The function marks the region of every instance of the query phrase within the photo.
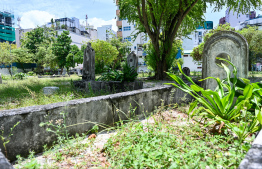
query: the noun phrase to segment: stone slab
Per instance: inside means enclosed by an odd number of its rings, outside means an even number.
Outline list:
[[[51,86],[52,87],[44,87],[43,89],[43,93],[46,95],[51,95],[58,91],[59,89],[59,87],[55,87]]]

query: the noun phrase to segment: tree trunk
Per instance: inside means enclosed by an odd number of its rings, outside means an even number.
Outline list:
[[[13,75],[12,74],[11,68],[9,67],[8,67],[8,70],[12,78]]]
[[[61,69],[61,76],[63,72],[63,66]]]
[[[162,54],[162,57],[157,57],[162,59],[159,61],[157,61],[157,69],[156,76],[156,80],[164,80],[166,77],[167,66],[166,61],[166,55],[164,54]]]

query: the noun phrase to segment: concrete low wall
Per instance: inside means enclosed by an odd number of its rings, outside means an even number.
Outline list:
[[[153,112],[156,106],[160,106],[162,101],[166,105],[172,103],[180,103],[181,101],[185,102],[185,93],[178,89],[173,88],[170,86],[162,86],[157,87],[109,95],[90,98],[87,98],[65,102],[57,103],[46,105],[27,107],[24,108],[0,111],[0,127],[4,126],[4,136],[7,137],[12,127],[20,120],[20,124],[13,130],[13,136],[11,136],[11,141],[6,145],[8,154],[8,159],[11,161],[15,160],[16,155],[26,156],[31,151],[39,152],[43,150],[43,145],[47,144],[49,145],[56,140],[55,135],[45,130],[45,127],[40,127],[39,124],[47,121],[61,119],[60,112],[66,112],[66,125],[68,126],[73,124],[82,123],[86,120],[93,122],[101,123],[112,126],[116,121],[127,119],[126,115],[116,110],[119,109],[129,116],[128,112],[131,102],[132,108],[137,107],[135,114],[142,114],[143,112]],[[78,125],[68,128],[69,134],[82,133],[86,132],[92,128],[94,124],[88,123],[89,124]],[[3,145],[0,139],[0,148],[4,151]],[[190,95],[186,95],[188,101],[192,99]]]
[[[241,162],[239,166],[239,169],[262,169],[262,131],[260,131],[258,135],[254,141],[251,148],[250,148],[245,157]]]

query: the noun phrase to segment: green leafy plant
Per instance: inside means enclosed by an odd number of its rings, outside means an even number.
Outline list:
[[[25,73],[16,73],[13,78],[15,79],[22,80],[27,76]]]
[[[7,158],[7,151],[6,144],[8,144],[10,142],[11,138],[11,137],[13,134],[12,133],[14,129],[20,122],[19,120],[10,130],[10,131],[7,137],[4,137],[4,126],[2,125],[0,129],[1,130],[1,134],[0,137],[3,143],[4,148],[5,150],[6,156]]]
[[[196,99],[190,106],[188,113],[192,113],[189,115],[192,116],[199,115],[205,118],[213,119],[206,125],[216,124],[214,125],[220,125],[220,129],[225,125],[231,129],[239,138],[241,140],[245,139],[249,134],[259,130],[261,127],[258,122],[259,122],[257,114],[262,112],[259,109],[255,112],[259,112],[254,116],[250,115],[248,120],[247,117],[247,113],[241,113],[245,110],[247,110],[252,107],[252,103],[249,101],[252,97],[252,91],[253,87],[247,84],[243,90],[243,95],[237,98],[236,103],[234,100],[236,93],[238,89],[236,85],[237,81],[237,70],[235,66],[230,62],[226,60],[221,58],[217,58],[217,59],[225,61],[229,63],[233,68],[233,72],[234,78],[230,79],[231,73],[228,67],[221,63],[226,72],[227,78],[221,81],[219,78],[209,77],[202,80],[211,79],[215,79],[218,85],[215,91],[208,89],[206,90],[199,86],[194,83],[192,79],[184,74],[179,63],[178,63],[180,71],[187,79],[187,80],[193,84],[189,87],[181,78],[171,73],[166,73],[178,84],[170,83],[167,84],[171,84],[194,97]],[[237,125],[233,125],[232,122],[239,123],[243,124],[241,126]],[[198,102],[202,105],[196,109]]]
[[[59,143],[63,143],[68,140],[69,140],[69,134],[67,130],[66,121],[66,113],[62,112],[59,114],[63,117],[60,119],[55,120],[55,122],[52,120],[50,120],[46,122],[41,122],[39,125],[40,127],[47,126],[46,131],[51,132],[55,134],[57,136],[58,140]]]
[[[104,73],[102,73],[102,74],[98,79],[98,81],[123,81],[123,73],[119,71],[115,70],[108,69],[110,70],[109,71]]]
[[[127,62],[123,65],[123,81],[131,82],[135,81],[135,80],[137,77],[138,76],[137,69],[136,69],[133,67],[129,66]]]
[[[26,73],[28,74],[26,75],[30,76],[34,76],[36,74],[32,71]]]

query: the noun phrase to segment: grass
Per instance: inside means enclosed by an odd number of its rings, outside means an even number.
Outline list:
[[[188,107],[176,107],[178,108],[159,109],[156,113],[145,120],[141,121],[135,120],[131,120],[127,123],[121,125],[117,125],[115,132],[109,139],[106,144],[99,148],[97,147],[98,143],[96,142],[99,136],[95,139],[87,139],[86,135],[80,136],[77,134],[73,139],[69,140],[64,143],[55,145],[52,149],[45,151],[41,156],[37,157],[30,156],[26,161],[20,158],[14,168],[27,168],[27,166],[38,168],[68,168],[66,167],[77,168],[99,167],[108,168],[196,168],[237,168],[243,158],[252,144],[247,143],[240,144],[230,132],[223,135],[218,135],[210,132],[210,129],[205,127],[201,124],[193,120],[189,120],[185,112]]]
[[[81,80],[81,78],[75,75],[69,77],[55,78],[45,78],[29,77],[23,80],[14,80],[6,79],[8,80],[3,80],[3,84],[0,85],[0,111],[2,110],[11,109],[30,106],[39,105],[43,105],[52,103],[68,101],[70,100],[91,97],[97,95],[93,93],[86,94],[88,93],[81,92],[75,89],[72,83],[73,80]],[[47,86],[55,86],[59,87],[59,91],[55,94],[47,96],[43,94],[43,88]]]

